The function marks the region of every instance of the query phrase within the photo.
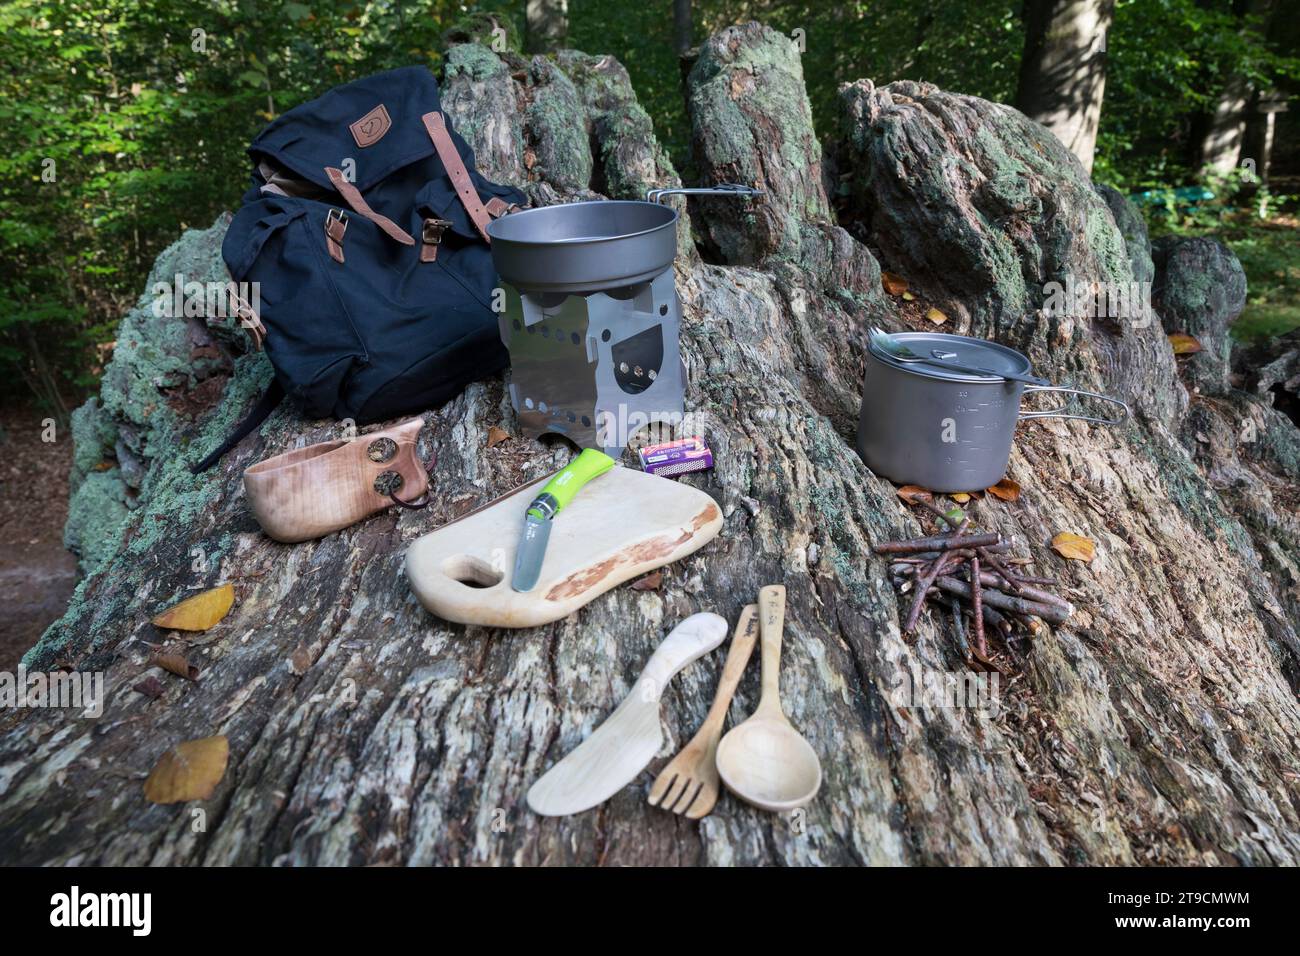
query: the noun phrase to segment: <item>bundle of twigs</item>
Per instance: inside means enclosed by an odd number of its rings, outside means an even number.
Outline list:
[[[890,574],[895,584],[914,591],[914,599],[902,628],[905,635],[914,631],[927,598],[951,609],[961,641],[966,643],[961,613],[965,604],[971,616],[974,635],[974,656],[984,662],[988,660],[987,631],[992,628],[1005,639],[1011,635],[1014,623],[1021,623],[1034,632],[1041,626],[1036,621],[1061,624],[1074,612],[1071,603],[1047,589],[1056,583],[1055,579],[1024,574],[1021,569],[1026,560],[1010,557],[1011,542],[1004,541],[998,532],[980,533],[971,528],[969,516],[958,519],[918,496],[909,500],[928,509],[948,528],[944,533],[875,545],[875,553],[891,556]]]

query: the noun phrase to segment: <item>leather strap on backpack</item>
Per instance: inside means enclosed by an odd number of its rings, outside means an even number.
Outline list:
[[[353,211],[376,224],[390,237],[405,245],[415,246],[415,239],[393,221],[371,209],[355,186],[347,180],[341,170],[326,166],[325,171],[333,186]]]
[[[480,199],[469,174],[452,140],[442,113],[434,111],[424,114],[421,118],[439,156],[456,190],[460,200],[477,230],[485,242],[491,243],[486,228],[492,217]]]
[[[327,240],[327,249],[332,259],[341,264],[345,261],[342,244],[349,220],[343,210],[331,208],[328,213],[325,221],[324,230]]]

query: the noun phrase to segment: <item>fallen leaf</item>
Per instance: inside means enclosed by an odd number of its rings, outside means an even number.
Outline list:
[[[968,666],[973,670],[988,672],[990,673],[995,672],[1001,673],[1001,670],[995,661],[989,656],[980,653],[976,647],[972,646],[969,649]]]
[[[1052,540],[1051,545],[1059,554],[1066,558],[1086,562],[1090,562],[1095,555],[1095,543],[1089,538],[1069,532],[1060,532]]]
[[[951,493],[949,496],[952,500],[960,504],[965,504],[971,500],[971,495],[967,493],[962,493]]]
[[[221,621],[229,611],[234,601],[233,584],[228,583],[189,598],[153,618],[152,623],[158,628],[191,631],[204,631]]]
[[[1185,355],[1197,353],[1202,351],[1202,345],[1196,338],[1185,333],[1172,333],[1167,336],[1175,355]]]
[[[897,490],[897,495],[906,502],[920,501],[933,502],[933,494],[928,490],[916,485],[905,485]]]
[[[882,272],[881,276],[882,286],[888,294],[896,296],[902,295],[908,291],[908,281],[904,278],[896,274],[889,272]]]
[[[1015,481],[1008,478],[1003,478],[997,483],[986,490],[995,497],[1005,501],[1013,502],[1019,499],[1021,492],[1021,486]]]
[[[933,323],[937,325],[945,323],[948,318],[945,313],[936,308],[930,308],[926,313],[926,318]]]
[[[961,523],[966,517],[965,512],[959,507],[955,506],[944,512],[944,516],[949,522],[951,527],[955,527]]]
[[[180,743],[162,755],[144,784],[144,797],[152,803],[165,804],[209,799],[224,775],[229,760],[229,745],[226,736],[215,736]]]
[[[199,668],[191,664],[183,654],[171,652],[155,653],[151,658],[150,663],[183,678],[192,681],[197,681],[200,672]]]
[[[497,426],[491,426],[488,431],[487,444],[487,448],[492,448],[501,443],[510,439],[510,434],[503,429]]]
[[[631,586],[632,589],[638,591],[659,590],[662,584],[662,573],[656,570],[635,581]]]
[[[165,690],[161,682],[154,675],[150,675],[135,684],[132,689],[154,701],[162,696]]]
[[[902,293],[901,298],[905,301],[913,301],[916,297],[911,293],[906,291]]]

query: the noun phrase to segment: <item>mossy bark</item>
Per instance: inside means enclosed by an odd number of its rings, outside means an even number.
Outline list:
[[[769,190],[761,210],[697,206],[704,257],[687,248],[677,263],[689,403],[715,451],[716,470],[682,479],[715,495],[727,519],[719,539],[666,571],[659,590],[615,589],[560,623],[515,633],[450,625],[423,612],[401,577],[402,552],[417,536],[568,459],[565,446],[516,438],[487,447],[491,425],[519,435],[501,380],[479,383],[427,417],[421,450],[438,452],[435,500],[425,512],[390,511],[315,542],[284,547],[261,535],[240,493],[241,470],[269,454],[338,435],[338,426],[280,412],[207,475],[185,471],[246,407],[266,366],[231,343],[225,393],[158,418],[131,410],[170,389],[201,396],[201,381],[148,382],[147,349],[122,349],[87,420],[81,469],[108,462],[129,428],[143,474],[133,506],[63,618],[28,655],[29,666],[104,669],[109,698],[98,721],[47,710],[0,715],[0,857],[15,863],[903,863],[1300,863],[1297,550],[1284,449],[1297,430],[1253,395],[1189,401],[1161,329],[1043,311],[1044,283],[1069,273],[1088,284],[1132,279],[1135,250],[1065,148],[1013,110],[917,84],[853,84],[844,91],[844,127],[823,165],[787,41],[757,26],[719,33],[689,90],[699,169]],[[978,524],[1013,535],[1042,571],[1059,577],[1079,611],[1071,621],[1011,650],[994,646],[1004,672],[995,707],[955,709],[906,692],[966,672],[947,619],[927,614],[913,639],[900,636],[900,599],[871,544],[920,532],[918,518],[854,452],[866,327],[928,328],[927,309],[942,309],[948,329],[999,338],[1028,351],[1040,373],[1116,392],[1135,403],[1136,416],[1120,429],[1053,420],[1021,426],[1008,473],[1023,489],[1013,504],[988,496],[968,506]],[[664,698],[667,745],[648,771],[600,808],[568,819],[538,819],[523,803],[528,785],[610,713],[665,632],[689,613],[710,609],[734,619],[764,583],[788,588],[782,691],[788,713],[823,759],[824,789],[798,814],[767,815],[725,795],[710,818],[690,824],[645,804],[648,781],[704,719],[722,662],[718,652],[686,670]],[[589,196],[581,171],[629,190],[674,180],[613,61],[563,54],[547,67],[475,46],[449,56],[448,106],[472,143],[541,202]],[[151,615],[201,587],[234,582],[235,609],[188,650],[203,672],[196,684],[150,670]],[[178,741],[222,733],[231,740],[231,764],[212,799],[193,806],[148,805],[139,785],[160,754]],[[1099,553],[1089,566],[1062,560],[1048,542],[1065,530],[1093,537]],[[1230,470],[1219,470],[1242,408],[1268,422],[1259,445],[1234,445]],[[219,263],[206,233],[182,239],[196,273]],[[757,704],[757,667],[750,667],[731,710],[734,723]],[[910,280],[913,300],[881,294],[880,265]],[[544,84],[580,113],[553,130]],[[516,106],[495,123],[474,109],[475,97]],[[156,702],[130,690],[148,672],[165,682]],[[526,161],[542,142],[553,144],[547,162]]]

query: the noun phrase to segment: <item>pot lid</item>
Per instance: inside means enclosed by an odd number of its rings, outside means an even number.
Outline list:
[[[869,342],[868,350],[876,358],[884,363],[914,374],[950,381],[983,382],[1007,381],[1001,373],[1008,372],[1022,375],[1030,373],[1032,363],[1022,353],[1003,345],[982,339],[952,334],[923,332],[890,333],[887,337],[892,346],[902,347],[923,358],[942,358],[945,362],[972,366],[991,370],[1000,374],[965,373],[919,361],[901,359],[876,341]]]

